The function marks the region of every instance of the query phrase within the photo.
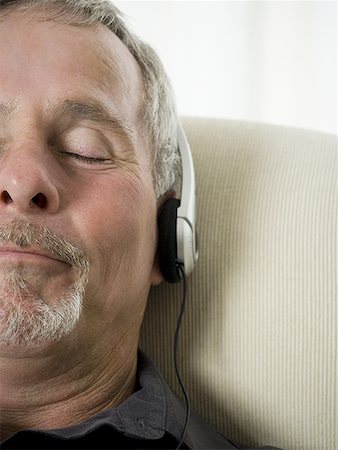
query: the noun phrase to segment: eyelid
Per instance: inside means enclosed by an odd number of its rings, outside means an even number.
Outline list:
[[[107,159],[110,158],[115,157],[112,144],[101,132],[93,129],[94,133],[89,133],[88,136],[72,136],[70,133],[62,139],[61,137],[61,143],[63,140],[63,147],[67,147],[70,151],[75,150],[74,153],[94,158],[103,158]],[[95,132],[95,143],[93,143],[93,139],[92,137]],[[87,141],[85,145],[82,144],[83,141]]]
[[[107,162],[111,162],[111,160],[103,158],[97,157],[92,157],[84,156],[76,153],[64,151],[63,150],[62,154],[67,156],[72,157],[81,161],[83,161],[90,164],[100,164]]]
[[[86,158],[97,159],[108,159],[107,156],[111,157],[111,155],[101,154],[97,154],[100,152],[93,150],[95,149],[91,150],[90,148],[84,148],[83,146],[79,145],[73,145],[68,147],[66,142],[66,145],[62,146],[63,148],[68,149],[67,153],[81,156]]]

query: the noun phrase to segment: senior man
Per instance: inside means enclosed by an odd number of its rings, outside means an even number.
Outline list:
[[[174,448],[239,448],[193,414],[188,424],[183,442],[185,409],[170,390],[147,357],[138,351],[139,333],[150,288],[163,280],[157,258],[157,215],[159,207],[172,191],[179,166],[176,138],[177,118],[169,84],[161,65],[154,52],[128,31],[118,10],[108,1],[80,0],[0,0],[0,259],[1,439],[3,448]]]

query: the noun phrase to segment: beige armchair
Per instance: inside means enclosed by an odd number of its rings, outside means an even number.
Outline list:
[[[200,258],[195,271],[188,279],[188,303],[180,339],[179,362],[193,408],[224,434],[247,446],[269,444],[289,450],[334,450],[338,449],[337,430],[337,335],[337,137],[315,132],[270,125],[214,119],[186,118],[183,123],[192,148],[195,165],[197,188],[197,212],[200,248]],[[142,348],[153,358],[172,387],[180,395],[172,364],[172,343],[180,301],[180,286],[164,284],[152,290],[142,333]]]

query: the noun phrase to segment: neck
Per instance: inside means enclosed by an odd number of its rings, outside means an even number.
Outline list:
[[[107,351],[103,354],[96,348],[82,346],[86,349],[75,353],[70,351],[68,356],[63,343],[47,349],[35,349],[29,352],[25,351],[17,351],[14,357],[11,350],[11,356],[1,358],[0,368],[1,416],[2,425],[0,439],[6,439],[16,432],[25,429],[49,429],[67,427],[81,422],[103,410],[119,405],[133,393],[135,385],[137,358],[137,345],[123,349],[120,345]],[[58,347],[62,348],[62,352],[57,351]]]

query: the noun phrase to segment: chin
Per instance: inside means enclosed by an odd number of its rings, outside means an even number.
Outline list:
[[[45,299],[34,294],[27,285],[20,285],[16,284],[11,286],[0,286],[0,345],[30,348],[34,348],[48,345],[56,342],[68,335],[73,331],[77,324],[81,315],[84,293],[83,287],[79,286],[73,286],[73,287],[57,297]]]

